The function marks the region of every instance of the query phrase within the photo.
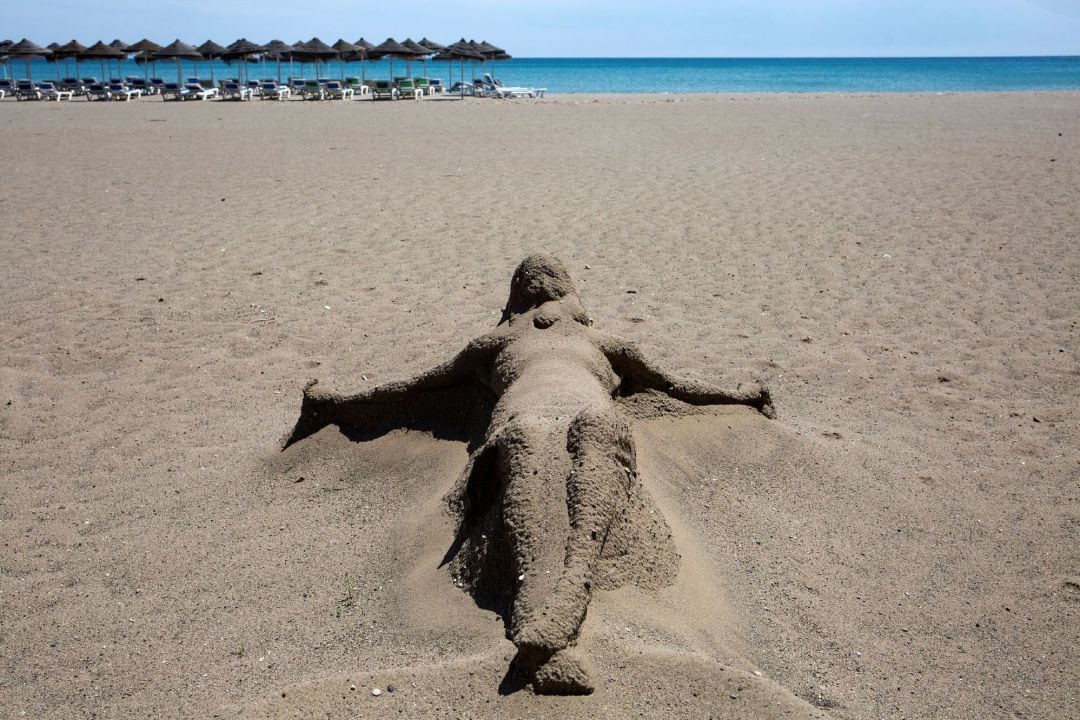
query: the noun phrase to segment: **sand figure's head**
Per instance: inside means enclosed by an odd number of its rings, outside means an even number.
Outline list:
[[[567,271],[560,260],[554,256],[537,254],[526,257],[517,267],[511,281],[510,292],[501,322],[507,322],[514,316],[525,314],[547,303],[555,301],[564,305],[574,319],[586,325],[591,324],[579,299],[576,288]]]

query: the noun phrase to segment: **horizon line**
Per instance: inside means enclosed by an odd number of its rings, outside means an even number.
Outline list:
[[[511,62],[515,60],[890,60],[913,59],[995,59],[1080,58],[1080,52],[1075,53],[1050,53],[971,55],[922,54],[902,55],[517,55],[505,60],[493,60],[489,58],[486,62]],[[3,56],[0,49],[0,62],[5,62],[13,58]],[[33,56],[38,59],[51,60],[48,56]],[[383,58],[370,58],[367,62],[377,62]],[[474,63],[480,60],[469,60]]]
[[[1063,54],[1059,53],[1005,54],[987,55],[947,55],[943,54],[925,55],[918,54],[906,55],[718,55],[714,56],[706,55],[540,55],[531,56],[516,55],[509,61],[496,61],[500,62],[509,62],[514,59],[543,60],[572,59],[619,60],[645,59],[670,60],[677,59],[710,60],[714,59],[731,60],[742,60],[746,59],[767,60],[781,59],[788,60],[832,59],[841,60],[866,59],[1002,59],[1025,58],[1080,58],[1080,52]]]

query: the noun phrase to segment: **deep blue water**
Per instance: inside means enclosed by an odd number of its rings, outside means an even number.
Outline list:
[[[966,91],[1080,90],[1080,56],[1072,57],[973,58],[722,59],[516,59],[496,71],[512,84],[547,86],[553,92],[923,92]]]
[[[934,92],[1080,90],[1080,56],[1052,57],[962,58],[829,58],[795,59],[650,58],[522,58],[495,64],[494,73],[507,85],[544,87],[553,93],[830,92]],[[34,79],[47,79],[74,74],[74,62],[55,64],[36,59],[29,64]],[[368,62],[363,71],[367,78],[386,78],[391,73],[388,61]],[[252,78],[277,77],[277,65],[269,62],[265,68],[260,64],[247,64]],[[115,61],[104,75],[144,75],[144,67],[128,61],[118,74]],[[184,63],[182,74],[210,77],[210,63]],[[445,63],[428,63],[426,75],[448,81],[451,73]],[[157,75],[171,81],[176,78],[176,63],[165,61],[156,64]],[[95,60],[80,63],[80,75],[102,76],[102,65]],[[0,73],[25,78],[24,62],[15,58]],[[236,67],[217,61],[213,73],[218,78],[237,75]],[[294,66],[293,76],[315,78],[314,66]],[[332,61],[319,75],[339,78],[341,69]],[[465,78],[480,77],[481,67],[465,64]],[[405,75],[405,62],[398,60],[393,63],[393,75]],[[349,63],[345,74],[361,76],[360,63]],[[420,63],[411,63],[412,75],[425,74]],[[452,80],[460,78],[461,66],[453,65]],[[290,74],[287,62],[282,69],[283,79]]]

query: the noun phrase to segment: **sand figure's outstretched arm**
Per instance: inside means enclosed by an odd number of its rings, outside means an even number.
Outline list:
[[[477,402],[494,401],[494,395],[489,386],[490,369],[494,358],[507,342],[504,333],[494,332],[473,340],[451,360],[409,380],[391,383],[353,394],[340,394],[311,380],[304,388],[301,411],[295,427],[284,442],[286,448],[330,425],[346,426],[360,432],[378,432],[403,427],[436,417],[459,421]]]
[[[595,331],[601,348],[620,380],[619,395],[624,396],[651,390],[662,392],[670,397],[691,405],[726,405],[739,404],[754,408],[767,417],[775,419],[776,414],[768,389],[756,382],[741,382],[733,391],[706,384],[673,377],[649,361],[633,343]]]

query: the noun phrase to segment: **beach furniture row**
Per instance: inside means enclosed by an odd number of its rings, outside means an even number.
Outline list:
[[[254,99],[285,100],[296,98],[307,100],[351,99],[365,97],[375,100],[420,99],[425,96],[442,94],[446,91],[438,78],[415,77],[396,77],[392,80],[362,80],[358,77],[347,77],[342,80],[291,78],[283,84],[271,79],[241,81],[236,78],[226,78],[217,82],[190,76],[182,83],[165,81],[160,78],[129,77],[99,81],[96,77],[66,78],[54,81],[0,80],[0,100],[9,95],[19,100],[69,100],[76,97],[83,97],[88,100],[129,100],[156,95],[165,100],[249,100]],[[498,98],[529,97],[544,97],[545,88],[505,87],[486,72],[481,80],[454,84],[449,93]]]
[[[502,99],[527,97],[531,98],[544,97],[547,92],[547,88],[517,87],[511,87],[505,86],[498,80],[492,77],[489,73],[485,73],[481,79],[455,83],[449,90],[449,94],[459,94]]]
[[[287,83],[280,84],[272,79],[241,81],[235,78],[227,78],[218,82],[192,77],[187,78],[183,84],[165,81],[160,78],[147,79],[134,77],[114,78],[100,82],[95,76],[39,82],[0,79],[0,91],[20,99],[38,99],[58,93],[62,95],[61,99],[99,94],[102,87],[117,93],[131,93],[135,95],[175,95],[186,90],[193,94],[198,94],[216,89],[222,97],[246,99],[267,94],[284,97],[294,95],[304,98],[352,97],[366,95],[377,89],[384,92],[390,87],[389,81],[362,81],[354,76],[343,80],[291,78]],[[443,89],[438,79],[418,78],[398,78],[393,85],[395,96],[411,97],[415,94],[426,95],[441,93]]]
[[[343,80],[291,78],[284,84],[271,79],[241,81],[236,78],[227,78],[218,82],[192,77],[187,78],[184,83],[168,82],[160,78],[113,78],[103,82],[94,77],[33,82],[26,80],[15,81],[0,79],[0,98],[10,95],[19,100],[64,100],[73,98],[130,100],[137,97],[159,95],[164,99],[203,99],[215,98],[245,100],[257,98],[281,100],[296,97],[304,99],[348,99],[360,96],[370,96],[374,99],[385,98],[416,97],[441,93],[443,89],[438,79],[420,78],[399,78],[392,84],[388,81],[362,81],[357,77],[348,77]]]

